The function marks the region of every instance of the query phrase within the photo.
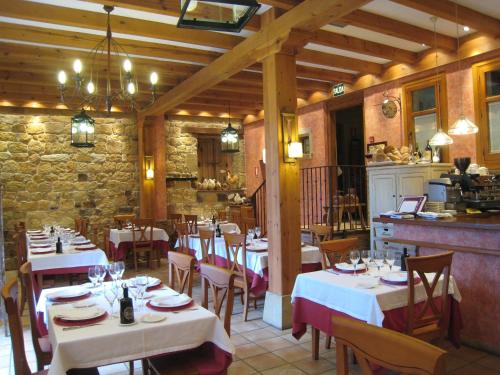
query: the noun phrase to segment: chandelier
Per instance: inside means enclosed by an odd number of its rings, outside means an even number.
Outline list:
[[[96,109],[104,105],[109,114],[113,105],[118,101],[124,103],[128,103],[131,109],[135,109],[136,105],[136,97],[138,90],[138,85],[137,80],[133,73],[133,68],[132,63],[128,55],[120,44],[113,38],[110,23],[110,14],[115,7],[105,5],[104,8],[107,14],[107,28],[106,35],[90,52],[87,61],[91,64],[90,69],[87,75],[83,75],[83,64],[81,60],[76,58],[73,63],[74,81],[73,93],[70,95],[72,100],[79,99],[78,107],[82,107],[86,105]],[[61,70],[58,74],[58,78],[61,102],[65,103],[66,99],[67,84],[68,77],[65,71]],[[152,102],[156,100],[156,94],[158,79],[158,74],[153,71],[150,75]],[[112,63],[112,55],[118,56],[118,60],[122,63],[117,65],[119,74],[112,75],[112,70],[114,67]],[[103,76],[99,77],[99,68],[102,64],[103,59],[105,66]]]

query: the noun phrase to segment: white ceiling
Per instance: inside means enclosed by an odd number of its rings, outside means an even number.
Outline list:
[[[451,0],[456,3],[475,10],[481,13],[489,15],[498,19],[500,19],[500,0]]]

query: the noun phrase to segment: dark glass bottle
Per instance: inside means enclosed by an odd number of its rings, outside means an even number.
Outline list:
[[[129,297],[128,292],[128,288],[125,286],[123,286],[123,297],[120,301],[120,323],[123,324],[130,324],[134,323],[134,315],[133,302],[131,298]]]
[[[216,224],[216,220],[215,215],[213,215],[212,220],[212,224],[215,225]]]
[[[59,254],[63,252],[62,245],[62,243],[59,236],[56,243],[56,253],[60,253]]]
[[[221,232],[220,226],[221,225],[217,224],[216,231],[216,237],[221,237],[222,233]]]
[[[51,225],[50,233],[50,237],[54,237],[55,231],[54,227],[52,226]]]
[[[425,148],[424,157],[424,159],[430,162],[432,162],[432,147],[430,145],[429,140],[427,140],[427,144]]]
[[[401,271],[406,271],[406,264],[405,260],[408,256],[409,258],[408,251],[405,247],[403,250],[403,254],[401,256]]]

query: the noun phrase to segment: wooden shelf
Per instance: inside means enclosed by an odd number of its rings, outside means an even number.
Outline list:
[[[197,192],[206,193],[230,193],[241,192],[245,190],[246,189],[234,189],[224,190],[220,190],[212,189],[214,190],[202,189],[198,189]]]
[[[174,177],[170,176],[172,177],[166,177],[166,181],[195,181],[199,178],[195,177]]]

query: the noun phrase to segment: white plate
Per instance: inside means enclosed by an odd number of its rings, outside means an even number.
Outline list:
[[[91,243],[87,243],[89,244],[79,245],[75,245],[75,248],[83,249],[87,249],[96,248],[96,245],[95,245]]]
[[[46,299],[53,300],[61,298],[74,298],[83,296],[89,293],[89,291],[81,288],[70,288],[68,289],[59,291],[51,293],[46,295]]]
[[[89,240],[76,240],[72,242],[72,245],[82,245],[89,244],[92,242]]]
[[[145,314],[141,319],[142,322],[147,323],[157,323],[165,320],[167,316],[163,315],[150,313],[147,314]]]
[[[338,269],[344,271],[354,271],[354,265],[349,263],[338,263],[334,266]],[[357,264],[356,270],[361,270],[365,269],[365,265],[363,264]]]
[[[161,280],[157,278],[149,277],[149,281],[147,287],[148,288],[150,288],[159,285],[161,282]],[[134,286],[135,278],[130,278],[132,279],[129,279],[128,285]]]
[[[407,282],[408,276],[407,272],[390,272],[381,277],[384,280],[391,282]]]
[[[80,308],[64,307],[59,310],[58,314],[55,315],[55,317],[69,321],[78,321],[92,319],[97,318],[105,314],[106,314],[106,310],[99,307],[93,306],[94,307]]]
[[[40,230],[28,230],[27,233],[30,234],[42,234],[42,231]]]
[[[150,301],[151,305],[155,307],[164,307],[171,308],[184,306],[188,304],[192,301],[192,298],[184,294],[179,295],[172,295],[155,298]]]
[[[81,300],[83,301],[79,301],[72,304],[72,307],[77,308],[88,308],[96,305],[95,301],[91,300]]]
[[[54,249],[50,247],[45,247],[47,248],[31,248],[30,251],[33,254],[42,254],[51,252],[55,252],[55,249]]]

